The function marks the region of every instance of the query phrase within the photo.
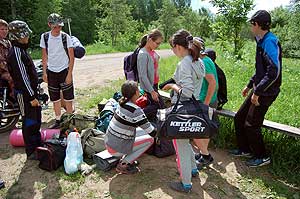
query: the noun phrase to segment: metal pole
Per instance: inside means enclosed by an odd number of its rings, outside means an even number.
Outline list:
[[[69,33],[70,37],[72,34],[71,33],[71,29],[70,25],[71,19],[69,17],[67,20]]]

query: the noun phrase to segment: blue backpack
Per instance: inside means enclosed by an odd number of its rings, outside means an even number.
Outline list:
[[[137,66],[137,57],[139,53],[140,48],[136,48],[132,53],[125,57],[124,58],[124,72],[126,80],[132,80],[138,82],[139,80]]]

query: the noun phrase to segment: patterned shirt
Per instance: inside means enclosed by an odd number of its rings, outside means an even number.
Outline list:
[[[136,105],[130,102],[128,102],[122,106],[118,105],[116,110],[114,116],[110,122],[105,136],[105,144],[114,150],[121,153],[126,154],[131,153],[136,135],[136,128],[139,127],[143,129],[147,134],[151,133],[154,129],[154,128],[148,120],[144,113],[142,109]]]

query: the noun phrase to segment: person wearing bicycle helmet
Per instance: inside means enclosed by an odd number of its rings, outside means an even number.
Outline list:
[[[265,10],[259,10],[253,15],[249,21],[251,25],[251,30],[255,37],[257,43],[256,52],[256,60],[255,67],[256,69],[254,75],[251,77],[249,82],[242,91],[242,96],[247,97],[242,105],[236,114],[234,119],[235,129],[237,139],[238,149],[230,151],[232,155],[246,157],[251,155],[253,157],[245,163],[250,167],[256,167],[266,165],[270,163],[270,158],[266,153],[265,145],[261,131],[262,126],[266,112],[277,97],[280,91],[282,75],[282,51],[280,43],[277,37],[273,33],[269,31],[271,24],[271,15]]]
[[[22,118],[22,133],[25,145],[25,150],[27,155],[27,159],[36,160],[35,148],[41,146],[41,136],[40,132],[41,122],[41,107],[37,98],[38,77],[36,71],[35,66],[30,56],[27,51],[29,44],[29,37],[32,32],[27,23],[23,21],[16,20],[9,23],[8,26],[9,33],[8,34],[10,41],[11,39],[12,47],[9,51],[7,60],[8,66],[9,71],[14,81],[15,87],[15,95],[19,105]]]

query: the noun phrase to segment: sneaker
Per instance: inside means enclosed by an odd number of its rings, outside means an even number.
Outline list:
[[[250,167],[257,167],[266,165],[270,164],[271,160],[270,157],[265,157],[267,158],[257,158],[251,159],[245,163]]]
[[[139,162],[140,161],[136,160],[132,163],[134,166],[138,166],[139,164]]]
[[[234,156],[239,157],[246,157],[251,158],[252,156],[250,152],[245,152],[238,149],[232,149],[234,150],[229,150],[229,153]]]
[[[196,161],[197,160],[201,158],[202,158],[202,154],[200,153],[196,153],[195,156]]]
[[[199,170],[197,169],[192,169],[192,177],[198,177],[199,175]]]
[[[139,171],[137,167],[133,164],[122,163],[120,162],[117,166],[116,170],[118,173],[127,174],[134,174],[138,172]]]
[[[5,187],[5,183],[1,178],[0,180],[0,189],[1,189]]]
[[[205,167],[209,166],[214,160],[212,156],[210,155],[209,154],[209,158],[204,158],[204,156],[201,156],[201,158],[196,160],[196,163],[198,170],[201,170]]]
[[[47,128],[52,129],[59,129],[60,127],[60,121],[58,120],[56,120],[54,124],[51,125]]]
[[[185,185],[181,182],[171,182],[170,184],[169,182],[169,187],[174,190],[180,192],[187,193],[191,192],[192,186],[193,185]]]

